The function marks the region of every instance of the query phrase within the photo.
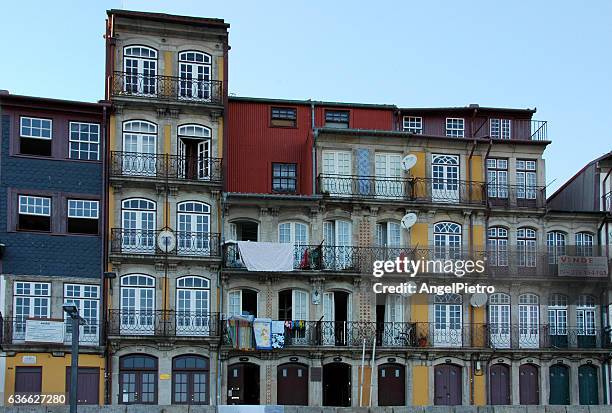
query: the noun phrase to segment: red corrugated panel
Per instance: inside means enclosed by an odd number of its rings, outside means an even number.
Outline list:
[[[390,108],[375,108],[349,107],[317,106],[315,110],[316,116],[315,120],[317,127],[324,127],[324,116],[326,110],[344,110],[350,112],[349,117],[350,128],[357,129],[384,130],[393,130],[393,121],[394,111]]]

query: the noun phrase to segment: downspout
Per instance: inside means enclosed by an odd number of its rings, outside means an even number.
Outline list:
[[[107,113],[108,106],[104,104],[103,109],[102,131],[101,135],[103,138],[101,144],[102,148],[101,153],[103,154],[102,163],[102,209],[103,213],[102,224],[103,228],[102,243],[101,278],[103,293],[103,298],[101,320],[102,326],[101,330],[102,336],[101,338],[105,345],[104,353],[105,353],[105,377],[104,404],[110,404],[110,397],[112,389],[112,364],[110,355],[108,351],[108,344],[106,340],[107,334],[107,314],[109,303],[109,289],[110,279],[106,279],[104,275],[107,270],[108,244],[109,240],[108,231],[108,215],[109,211],[108,202],[108,196],[109,174],[108,170],[109,158],[108,142]]]
[[[221,355],[221,347],[223,343],[224,321],[222,316],[223,310],[223,299],[224,295],[223,290],[223,283],[221,269],[217,272],[217,284],[219,293],[218,300],[218,316],[217,327],[219,330],[219,340],[217,348],[217,379],[216,383],[217,391],[216,393],[217,405],[221,405],[222,376],[223,378]],[[227,196],[225,193],[221,192],[218,197],[221,212],[220,215],[220,238],[222,258],[221,268],[222,268],[224,260],[224,227],[223,223],[225,222],[225,205]]]
[[[316,176],[317,170],[316,147],[316,141],[318,134],[318,130],[315,125],[315,104],[311,100],[311,127],[313,135],[312,150],[311,148],[312,156],[312,186],[311,195],[317,193],[316,180],[317,182]]]

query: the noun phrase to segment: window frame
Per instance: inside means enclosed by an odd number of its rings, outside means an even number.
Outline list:
[[[95,199],[82,199],[71,197],[66,198],[66,233],[70,234],[91,235],[98,235],[100,232],[100,201]],[[71,212],[70,203],[73,202],[96,203],[96,217],[76,216],[71,216]],[[96,221],[96,232],[90,232],[70,231],[70,219],[77,220],[85,220]]]
[[[324,127],[329,128],[350,129],[351,125],[351,111],[344,109],[324,109],[323,120]],[[346,115],[346,122],[343,120],[339,120],[341,116],[343,116]],[[328,120],[328,114],[330,117],[335,119]],[[345,127],[339,125],[347,125]]]
[[[119,358],[119,374],[118,383],[119,381],[118,403],[123,405],[134,404],[157,404],[159,395],[159,381],[158,377],[159,369],[159,360],[157,357],[147,354],[127,354]],[[141,397],[135,397],[134,401],[124,401],[122,395],[127,393],[122,393],[123,383],[124,385],[123,376],[124,371],[135,374],[135,393]],[[152,401],[142,402],[142,388],[143,384],[142,379],[143,374],[150,374],[155,371],[154,378],[155,376],[154,385],[154,398]],[[128,368],[124,367],[125,360],[132,357],[136,358],[139,357],[155,360],[155,368],[143,367],[136,367]]]
[[[406,132],[421,135],[423,134],[423,116],[415,116],[407,115],[403,116],[402,123],[402,127],[404,132]],[[418,127],[414,126],[418,124]]]
[[[465,138],[465,118],[447,117],[445,120],[445,136],[455,138]],[[454,127],[453,122],[460,121],[462,127],[455,126]],[[457,122],[457,126],[459,123]]]
[[[270,106],[269,113],[269,126],[275,128],[297,128],[297,122],[298,108],[290,106]],[[293,118],[286,116],[279,116],[275,117],[275,111],[293,111]],[[281,122],[286,122],[289,124],[284,124]]]
[[[18,138],[15,149],[16,149],[15,154],[22,156],[31,157],[53,158],[54,152],[53,146],[54,138],[53,140],[54,131],[53,127],[54,119],[52,118],[36,116],[31,116],[19,115],[18,134]],[[37,136],[30,134],[23,134],[23,120],[28,119],[31,121],[36,120],[50,122],[49,131],[49,137]],[[48,144],[48,154],[30,153],[22,151],[23,139],[28,140],[44,141],[46,146]],[[40,129],[42,134],[42,130],[47,130],[47,128],[43,128],[41,123]],[[29,129],[33,129],[30,123]]]
[[[309,244],[309,224],[299,221],[292,220],[294,221],[287,221],[279,222],[278,227],[278,243],[288,243],[296,245],[304,246]],[[281,226],[289,225],[289,241],[281,241]],[[306,237],[305,241],[296,240],[297,236],[297,229],[299,225],[305,227],[305,233]]]
[[[271,189],[273,193],[290,194],[294,194],[299,192],[298,183],[298,163],[278,162],[271,162]],[[293,190],[275,189],[275,180],[278,180],[281,186],[283,182],[294,182]],[[288,166],[294,166],[294,177],[287,176],[283,176],[282,173],[287,172],[282,169]],[[275,175],[275,165],[280,167],[279,172],[282,174],[278,176]]]
[[[83,121],[68,121],[68,159],[79,161],[100,161],[101,141],[101,126],[99,123]],[[73,133],[72,128],[73,124],[84,125],[88,125],[91,129],[91,126],[97,126],[98,129],[97,134],[98,139],[97,142],[88,141],[84,141],[79,139],[73,139]],[[95,153],[96,157],[95,159],[88,159],[80,157],[80,154],[77,158],[72,156],[72,144],[75,143],[78,145],[83,144],[96,145]],[[80,147],[76,151],[78,155],[82,152]],[[86,153],[93,153],[95,152],[90,150]],[[76,133],[78,133],[80,138],[80,130]],[[88,134],[92,134],[89,130]]]
[[[34,232],[38,232],[47,233],[52,232],[53,228],[53,224],[52,219],[54,211],[53,206],[53,196],[44,195],[17,194],[17,205],[16,212],[17,210],[16,231]],[[49,213],[25,213],[21,211],[22,204],[21,202],[22,198],[33,199],[37,199],[48,200],[49,204],[48,207]],[[48,229],[44,229],[22,228],[20,222],[21,215],[39,217],[47,217],[49,225],[48,224]],[[45,206],[43,205],[41,207],[44,211]],[[36,208],[36,204],[34,207]]]

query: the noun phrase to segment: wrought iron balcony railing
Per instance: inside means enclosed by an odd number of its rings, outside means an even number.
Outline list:
[[[218,313],[166,310],[108,310],[107,331],[108,336],[151,336],[174,337],[218,337],[220,330],[220,318]]]
[[[158,75],[136,74],[121,72],[114,72],[111,84],[111,92],[112,96],[122,96],[166,100],[181,102],[189,102],[222,105],[224,98],[223,83],[222,81]]]
[[[201,257],[210,257],[214,258],[221,257],[220,240],[220,234],[216,233],[177,231],[174,233],[175,239],[175,245],[167,251],[161,250],[158,244],[158,236],[161,230],[130,229],[114,228],[111,231],[111,254],[146,255],[162,255],[166,254],[171,255]]]
[[[220,184],[222,181],[222,158],[195,157],[161,154],[152,154],[133,152],[112,151],[111,156],[110,177],[133,177],[157,179],[187,180]]]
[[[515,119],[511,120],[507,123],[502,125],[500,119],[489,119],[477,127],[471,137],[476,138],[508,140],[525,140],[548,141],[547,128],[547,121],[534,120],[528,119]]]
[[[0,316],[0,322],[2,326],[2,331],[0,339],[0,343],[6,345],[17,345],[26,344],[26,333],[28,317],[4,317]],[[95,319],[86,319],[87,324],[80,326],[79,335],[79,344],[83,346],[96,346],[100,345],[101,322]],[[64,321],[63,342],[58,344],[70,345],[72,341],[72,329],[71,320]],[[28,346],[35,343],[28,342]],[[48,320],[51,321],[58,321],[56,320]]]

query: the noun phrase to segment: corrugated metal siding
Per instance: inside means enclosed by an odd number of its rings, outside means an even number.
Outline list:
[[[554,210],[569,211],[597,211],[598,195],[596,180],[596,167],[594,162],[573,178],[573,180],[568,184],[548,203],[548,207]]]
[[[249,193],[272,193],[272,162],[297,163],[298,179],[297,194],[312,195],[311,141],[311,128],[310,107],[306,105],[271,105],[267,103],[230,101],[228,109],[228,134],[226,146],[226,191]],[[297,128],[270,127],[270,106],[284,106],[297,108]]]
[[[348,110],[350,113],[349,118],[350,128],[357,129],[384,130],[393,130],[393,121],[394,111],[391,109],[371,108],[354,108],[325,106],[317,106],[315,109],[315,122],[317,127],[323,127],[325,122],[324,123],[325,110]]]

